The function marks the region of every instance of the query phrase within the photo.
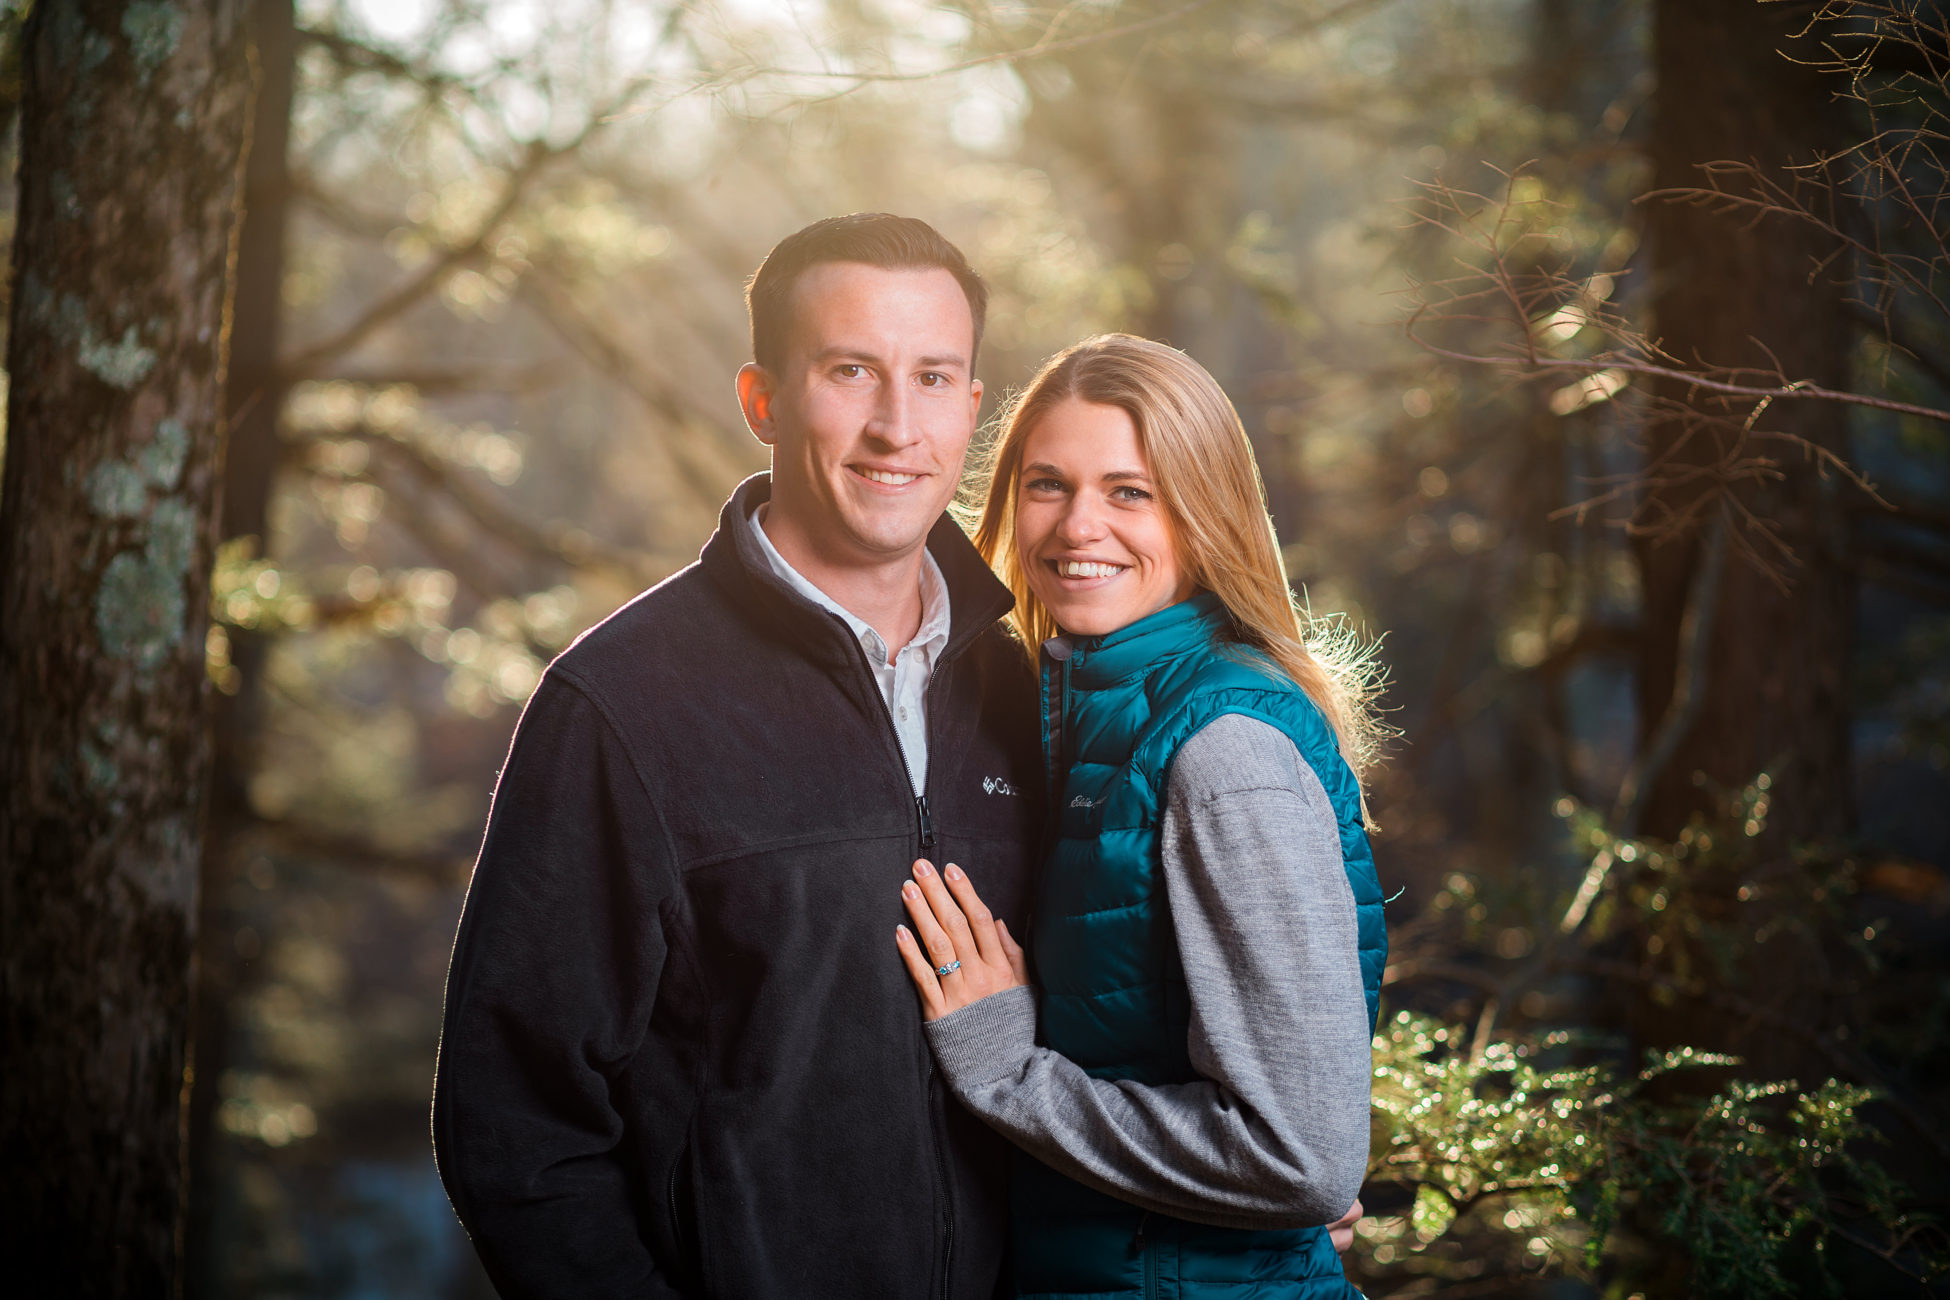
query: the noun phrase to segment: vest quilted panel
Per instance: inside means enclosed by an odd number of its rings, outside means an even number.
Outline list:
[[[1387,954],[1381,895],[1362,821],[1358,784],[1339,754],[1332,730],[1309,699],[1245,650],[1222,642],[1229,618],[1215,597],[1204,593],[1105,637],[1052,644],[1044,662],[1044,735],[1050,750],[1055,833],[1035,908],[1033,939],[1044,1041],[1095,1076],[1161,1084],[1195,1079],[1186,1048],[1189,1006],[1162,874],[1159,833],[1171,761],[1182,743],[1217,716],[1239,712],[1261,719],[1288,735],[1320,779],[1337,816],[1343,858],[1357,909],[1361,969],[1371,1024],[1377,1015],[1380,978]],[[1255,1232],[1217,1228],[1151,1214],[1089,1189],[1018,1153],[1013,1204],[1018,1292],[1024,1297],[1172,1297],[1193,1300],[1337,1300],[1354,1295],[1323,1228]]]

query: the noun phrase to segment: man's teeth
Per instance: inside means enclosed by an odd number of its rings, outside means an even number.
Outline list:
[[[920,475],[916,474],[903,474],[871,469],[862,469],[857,471],[872,481],[888,485],[899,486],[915,481]]]
[[[1083,578],[1110,577],[1122,572],[1125,566],[1096,562],[1067,561],[1059,563],[1059,570],[1063,576]]]

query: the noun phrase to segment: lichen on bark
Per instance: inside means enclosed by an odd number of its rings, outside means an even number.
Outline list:
[[[184,639],[187,606],[185,586],[195,552],[196,519],[190,508],[178,499],[166,498],[155,505],[146,527],[146,542],[140,551],[125,551],[113,557],[105,569],[95,604],[95,619],[103,650],[111,656],[128,660],[144,673],[156,669]]]
[[[121,24],[122,33],[128,38],[131,54],[145,77],[162,64],[175,50],[180,39],[184,18],[176,7],[165,3],[139,2],[130,5],[124,13]]]
[[[112,339],[96,328],[81,297],[73,292],[54,295],[39,277],[31,274],[23,278],[22,302],[28,320],[50,331],[56,339],[75,349],[77,359],[85,370],[118,389],[130,390],[147,378],[157,361],[154,350],[143,345],[135,325],[125,327],[119,339]]]
[[[86,484],[89,500],[96,512],[107,518],[121,519],[134,518],[141,514],[147,503],[147,488],[143,474],[134,467],[123,462],[116,461],[99,465],[89,473]]]

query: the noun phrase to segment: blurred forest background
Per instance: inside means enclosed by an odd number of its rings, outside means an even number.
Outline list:
[[[693,560],[730,488],[766,462],[734,405],[731,377],[748,355],[741,284],[775,240],[824,214],[881,209],[926,217],[962,246],[995,291],[980,370],[994,401],[1054,349],[1105,328],[1169,340],[1220,377],[1253,435],[1290,573],[1313,607],[1381,637],[1395,743],[1371,796],[1394,945],[1378,1064],[1375,1171],[1350,1271],[1373,1296],[1931,1295],[1950,1172],[1950,574],[1950,11],[1933,0],[1816,4],[1715,0],[1081,0],[1049,5],[911,0],[254,0],[258,90],[235,273],[221,528],[205,647],[217,742],[200,900],[187,1250],[192,1297],[488,1296],[434,1173],[426,1119],[445,965],[495,773],[521,706],[550,657],[636,592]]]

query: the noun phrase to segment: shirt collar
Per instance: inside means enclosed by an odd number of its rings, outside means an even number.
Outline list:
[[[757,509],[749,516],[755,536],[767,562],[775,574],[801,596],[840,618],[855,637],[868,647],[876,665],[885,665],[892,657],[879,632],[800,574],[777,550],[763,528]],[[920,581],[922,612],[921,622],[909,646],[918,647],[931,657],[939,654],[949,638],[951,614],[946,580],[932,554],[923,548]]]

